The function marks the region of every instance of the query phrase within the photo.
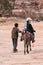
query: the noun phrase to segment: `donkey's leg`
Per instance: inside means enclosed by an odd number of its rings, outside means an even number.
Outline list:
[[[26,49],[27,43],[27,39],[25,37],[24,42],[24,54],[26,54]]]
[[[24,44],[24,54],[26,54],[26,44]]]
[[[28,49],[30,42],[30,40],[28,38],[27,45],[27,53],[29,53],[29,49]]]
[[[30,44],[30,52],[32,50],[31,47],[31,41]]]
[[[29,47],[27,43],[27,53],[29,53],[28,47]]]

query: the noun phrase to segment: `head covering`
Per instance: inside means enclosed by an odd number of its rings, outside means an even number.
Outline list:
[[[29,17],[25,20],[27,21],[31,21],[33,20]]]

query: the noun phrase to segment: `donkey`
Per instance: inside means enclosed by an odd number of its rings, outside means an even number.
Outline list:
[[[30,52],[32,50],[31,47],[31,43],[32,39],[31,41],[31,36],[30,32],[26,31],[24,34],[24,54],[26,54],[26,52],[29,53],[28,47],[30,47]]]
[[[31,47],[31,40],[32,42],[30,31],[29,33],[26,29],[25,32],[23,29],[21,39],[19,40],[23,41],[24,39],[24,54],[26,54],[26,52],[29,53],[28,47],[30,47],[30,52],[32,50]]]

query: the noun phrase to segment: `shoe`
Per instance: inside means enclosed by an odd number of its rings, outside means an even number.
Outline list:
[[[28,53],[29,53],[28,49],[27,52]]]
[[[19,51],[17,49],[14,51]]]
[[[27,53],[29,54],[29,50]]]
[[[15,50],[13,50],[14,53],[18,51],[16,48]]]

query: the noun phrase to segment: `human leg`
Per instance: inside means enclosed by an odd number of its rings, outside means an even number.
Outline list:
[[[17,51],[17,39],[15,37],[13,40],[13,46],[14,46],[13,50],[14,52]]]

